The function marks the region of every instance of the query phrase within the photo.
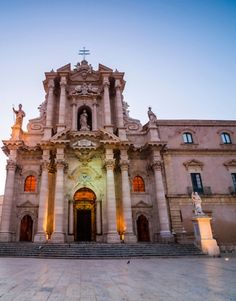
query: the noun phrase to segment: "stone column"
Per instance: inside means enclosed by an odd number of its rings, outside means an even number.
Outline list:
[[[16,165],[15,161],[11,160],[8,160],[8,161],[6,169],[7,169],[7,175],[5,185],[4,197],[3,202],[2,213],[1,220],[0,241],[2,241],[9,242],[13,240],[13,234],[10,228],[11,220],[12,204],[13,206],[14,189],[15,177]]]
[[[57,126],[57,130],[58,132],[62,131],[66,128],[65,121],[65,117],[66,99],[66,82],[67,84],[66,77],[64,76],[61,77],[60,85],[61,89],[60,94],[59,114],[59,121]]]
[[[74,98],[73,101],[71,105],[72,107],[72,131],[77,131],[78,129],[77,130],[77,125],[76,110],[76,104]]]
[[[125,153],[125,158],[121,160],[120,165],[121,169],[122,183],[122,202],[124,221],[124,241],[128,243],[138,242],[137,241],[137,239],[133,232],[132,213],[131,203],[130,184],[128,174],[129,161],[127,160],[127,156]],[[128,153],[124,150],[120,152],[123,152]]]
[[[73,235],[74,233],[74,214],[73,207],[74,203],[73,200],[69,200],[69,235]]]
[[[34,238],[34,242],[46,242],[47,240],[47,226],[48,206],[48,177],[49,157],[49,152],[48,150],[44,150],[44,156],[43,154],[44,159],[42,163],[42,169],[41,182],[39,200],[38,218],[38,222],[37,233]],[[48,157],[47,159],[45,158]]]
[[[65,242],[64,221],[64,170],[65,166],[64,155],[64,149],[62,148],[57,148],[57,156],[56,167],[57,171],[56,176],[56,187],[55,191],[54,210],[54,230],[51,239],[52,242],[57,243],[63,243]]]
[[[103,82],[104,92],[103,96],[104,110],[104,126],[107,131],[112,132],[113,132],[113,128],[111,124],[111,113],[110,102],[109,87],[110,85],[108,76],[107,76],[103,78]]]
[[[97,201],[96,204],[96,231],[98,235],[101,235],[102,233],[101,215],[101,201]]]
[[[95,131],[97,130],[97,101],[95,98],[93,101],[93,107],[92,122],[92,130]]]
[[[50,79],[48,85],[47,105],[46,116],[46,125],[44,129],[44,139],[49,139],[52,135],[52,124],[53,114],[54,96],[54,80],[52,79]]]
[[[106,191],[107,213],[107,242],[110,243],[115,243],[120,242],[120,238],[117,231],[116,210],[116,205],[115,188],[114,175],[113,171],[115,163],[115,161],[113,158],[113,150],[111,149],[107,149],[106,152],[106,157],[105,161],[106,171],[107,172],[106,177]]]
[[[120,80],[118,79],[117,78],[115,82],[116,96],[115,102],[116,106],[116,118],[117,122],[118,132],[119,137],[123,140],[127,140],[126,133],[124,126],[123,114],[122,101],[122,97]]]
[[[152,165],[154,172],[155,180],[156,196],[158,209],[160,228],[160,237],[161,241],[166,242],[170,241],[172,239],[172,235],[170,230],[170,226],[168,210],[167,204],[165,196],[164,186],[162,176],[162,172],[161,170],[162,166],[161,161],[154,161]]]

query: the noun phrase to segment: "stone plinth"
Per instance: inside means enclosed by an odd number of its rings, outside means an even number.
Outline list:
[[[207,254],[211,256],[218,256],[220,253],[220,251],[216,241],[213,237],[212,234],[211,226],[210,222],[212,218],[206,215],[197,215],[192,218],[194,228],[195,240],[195,244],[201,249],[204,254]]]

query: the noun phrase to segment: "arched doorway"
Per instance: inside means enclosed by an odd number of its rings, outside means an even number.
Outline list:
[[[26,215],[21,219],[20,232],[20,241],[32,241],[32,237],[33,221],[30,215]]]
[[[94,192],[90,189],[85,187],[80,189],[74,194],[74,240],[77,241],[94,241],[96,238],[96,219],[95,204],[96,196]]]
[[[149,228],[149,223],[147,219],[144,215],[140,215],[137,220],[137,227],[138,237],[138,241],[143,242],[148,242],[150,241]]]

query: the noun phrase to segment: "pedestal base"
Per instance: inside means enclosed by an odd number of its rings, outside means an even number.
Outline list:
[[[174,237],[170,231],[160,231],[159,236],[159,237],[158,241],[162,243],[167,243],[174,242]]]
[[[14,234],[10,232],[0,232],[0,241],[3,242],[10,242],[14,241]]]
[[[137,237],[132,233],[125,233],[124,236],[124,242],[127,243],[136,243],[137,241]]]
[[[34,242],[39,243],[43,243],[47,242],[47,237],[46,233],[42,232],[37,233],[34,237]]]
[[[120,235],[119,237],[118,233],[114,232],[115,233],[108,233],[107,236],[107,243],[120,243]]]
[[[53,232],[53,234],[52,234],[50,242],[53,243],[65,243],[65,234],[61,232]]]
[[[206,215],[197,215],[192,218],[194,228],[195,240],[195,244],[201,249],[204,254],[207,254],[211,256],[217,256],[220,254],[220,250],[215,239],[213,239],[210,221],[211,221],[211,217],[210,217]]]

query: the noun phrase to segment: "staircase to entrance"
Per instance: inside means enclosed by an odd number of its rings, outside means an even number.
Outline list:
[[[47,244],[17,242],[5,243],[1,242],[0,245],[0,257],[24,257],[47,258],[69,258],[74,259],[119,258],[137,258],[160,257],[192,256],[203,256],[202,252],[193,244],[161,244],[147,243],[125,244],[88,243],[55,244],[45,243]]]

